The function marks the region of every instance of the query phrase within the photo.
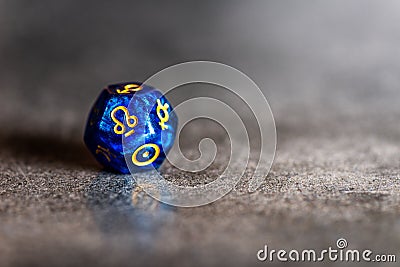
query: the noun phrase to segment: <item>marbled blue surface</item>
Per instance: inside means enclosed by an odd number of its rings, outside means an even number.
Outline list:
[[[135,159],[141,164],[136,165],[132,160],[131,169],[133,171],[138,172],[160,167],[173,144],[175,137],[178,120],[176,114],[172,110],[172,106],[161,92],[152,87],[135,82],[130,82],[110,85],[103,90],[91,109],[88,119],[84,135],[84,141],[87,146],[99,163],[108,169],[122,173],[129,173],[125,157],[130,160],[137,149]],[[157,115],[157,106],[166,104],[169,106],[167,110],[169,119],[163,124],[168,127],[162,128],[160,124],[161,120],[165,115],[162,110],[158,109]],[[137,125],[130,127],[127,122],[127,116],[136,116]],[[123,87],[129,84],[140,84],[142,89],[138,90],[134,86],[129,91]],[[131,117],[129,123],[134,125],[135,120]],[[124,135],[124,147],[121,141]],[[146,145],[142,149],[138,149],[143,145]],[[122,110],[126,107],[126,111]],[[120,125],[115,128],[118,123]]]

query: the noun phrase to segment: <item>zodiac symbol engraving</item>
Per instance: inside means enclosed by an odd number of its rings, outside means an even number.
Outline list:
[[[124,134],[125,132],[125,137],[127,137],[134,133],[133,129],[127,132],[126,131],[125,125],[115,117],[115,113],[119,110],[123,111],[125,115],[126,123],[130,128],[132,128],[136,126],[138,122],[138,118],[134,115],[130,115],[128,110],[126,107],[122,106],[117,106],[119,107],[114,108],[111,113],[111,117],[112,119],[116,124],[114,127],[114,132],[117,134]]]
[[[99,145],[97,145],[97,148],[95,152],[97,154],[102,154],[107,160],[109,162],[111,161],[111,157],[112,155],[115,159],[115,155],[110,152],[110,150],[103,147]]]
[[[143,89],[142,86],[141,86],[137,84],[128,84],[126,85],[125,85],[123,90],[119,89],[116,90],[117,93],[122,94],[127,94],[142,90]]]
[[[140,166],[145,166],[150,164],[156,160],[160,153],[160,149],[156,144],[148,143],[150,144],[145,144],[137,148],[132,155],[132,161],[135,165]],[[154,155],[150,158],[147,157],[149,157],[150,153],[146,150],[142,155],[143,159],[144,158],[149,158],[148,159],[144,161],[139,161],[137,158],[138,152],[146,148],[153,148],[154,150]]]
[[[169,119],[169,115],[168,110],[169,106],[166,102],[163,106],[162,104],[160,100],[161,99],[157,99],[157,107],[156,109],[157,115],[160,120],[159,125],[161,126],[162,130],[168,129],[168,125],[165,125],[165,121],[166,123]],[[162,117],[161,110],[163,111],[163,115]]]

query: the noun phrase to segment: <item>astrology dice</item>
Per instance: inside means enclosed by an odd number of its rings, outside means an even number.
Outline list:
[[[154,88],[144,84],[135,82],[129,82],[110,85],[103,90],[91,109],[88,119],[84,135],[84,141],[88,148],[97,160],[101,164],[108,169],[121,173],[138,172],[159,168],[164,160],[174,141],[178,122],[176,114],[172,111],[172,106],[161,92]]]

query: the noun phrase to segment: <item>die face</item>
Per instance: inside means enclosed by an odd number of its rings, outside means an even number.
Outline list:
[[[85,144],[95,157],[97,161],[107,168],[122,173],[129,173],[129,172],[122,154],[121,136],[114,133],[110,111],[114,107],[127,105],[129,102],[129,96],[124,95],[117,99],[117,96],[111,93],[108,89],[104,89],[94,104],[90,113],[86,127],[84,137]]]
[[[167,99],[157,90],[149,86],[138,83],[124,83],[111,85],[104,89],[95,103],[89,115],[84,137],[84,140],[88,148],[100,163],[107,168],[123,173],[130,173],[126,161],[127,160],[130,164],[131,171],[138,172],[160,167],[172,145],[174,141],[177,125],[177,117]],[[124,146],[122,143],[122,137],[124,141]]]
[[[159,91],[150,88],[148,89],[144,88],[132,98],[128,108],[138,114],[138,120],[143,122],[136,129],[137,134],[128,136],[123,138],[126,160],[129,164],[130,171],[137,172],[145,170],[150,170],[154,168],[158,169],[166,157],[166,155],[173,145],[177,127],[178,120],[176,114],[172,109],[172,105],[168,101]]]

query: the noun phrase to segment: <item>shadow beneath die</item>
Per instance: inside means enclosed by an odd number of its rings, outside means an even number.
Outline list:
[[[147,249],[154,247],[160,237],[159,234],[163,227],[172,224],[175,208],[162,203],[149,196],[141,187],[137,186],[131,175],[120,175],[107,172],[101,172],[91,183],[85,190],[85,196],[87,200],[87,205],[100,229],[106,236],[121,238],[127,245],[133,245],[140,248]]]
[[[59,138],[56,136],[48,135],[16,133],[15,132],[11,134],[0,134],[0,142],[2,149],[1,151],[3,155],[4,160],[14,160],[28,164],[39,164],[50,167],[55,165],[58,167],[62,167],[76,169],[88,169],[95,170],[100,168],[99,166],[84,145],[83,141],[77,140],[70,140]]]

